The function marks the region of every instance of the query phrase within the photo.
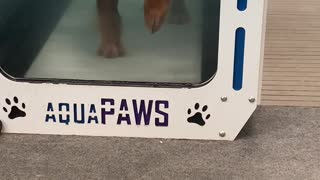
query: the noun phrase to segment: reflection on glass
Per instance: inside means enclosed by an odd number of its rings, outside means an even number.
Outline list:
[[[204,0],[200,1],[190,0],[172,0],[162,25],[161,18],[152,24],[150,20],[146,23],[144,15],[143,0],[120,0],[118,6],[118,12],[122,19],[121,47],[123,47],[123,53],[119,50],[120,46],[115,43],[108,46],[104,45],[103,38],[118,42],[114,38],[118,27],[115,19],[120,17],[114,16],[111,22],[105,22],[109,36],[101,34],[101,21],[97,8],[97,2],[110,3],[116,0],[100,0],[96,1],[76,0],[34,0],[30,1],[16,0],[0,0],[0,66],[9,75],[17,78],[36,79],[58,79],[115,81],[171,83],[187,83],[198,84],[210,79],[216,73],[219,30],[219,16],[220,0]],[[104,11],[110,11],[109,6],[105,6]],[[159,21],[162,26],[157,28]],[[111,14],[106,12],[106,16]],[[153,30],[158,32],[151,33]]]

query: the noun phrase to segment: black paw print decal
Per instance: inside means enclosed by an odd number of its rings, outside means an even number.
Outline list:
[[[0,134],[2,130],[2,123],[0,119]]]
[[[3,111],[7,113],[8,114],[8,118],[11,119],[15,119],[21,117],[25,117],[26,115],[25,111],[24,110],[26,107],[24,103],[23,102],[20,106],[19,103],[19,99],[16,97],[13,98],[13,102],[9,99],[7,98],[5,101],[8,107],[9,108],[3,107]]]
[[[207,123],[204,121],[209,119],[211,115],[209,114],[208,114],[204,116],[203,116],[206,111],[208,110],[208,106],[207,105],[203,106],[200,110],[200,105],[201,104],[197,103],[194,108],[196,112],[193,113],[191,109],[188,109],[188,115],[190,115],[190,117],[186,120],[190,123],[194,123],[197,124],[201,126],[203,126]]]

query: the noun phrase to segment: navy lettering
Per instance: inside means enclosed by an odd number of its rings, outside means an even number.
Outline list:
[[[53,120],[51,121],[56,122],[56,118],[54,114],[50,115],[48,114],[47,113],[45,122],[49,122],[49,120]],[[54,112],[54,111],[52,103],[48,103],[47,111],[50,112]]]
[[[85,105],[83,104],[81,104],[80,113],[81,117],[82,118],[78,119],[78,111],[77,104],[74,104],[74,122],[80,124],[84,124],[85,122]]]
[[[65,106],[65,111],[68,112],[70,111],[70,107],[69,104],[65,103],[60,103],[59,106],[59,113],[60,111],[59,117],[59,121],[60,123],[64,123],[68,125],[69,125],[70,120],[70,116],[69,114],[65,116],[67,117],[64,119],[62,114],[61,113],[63,110]]]

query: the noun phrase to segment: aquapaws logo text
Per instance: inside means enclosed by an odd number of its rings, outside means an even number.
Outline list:
[[[116,101],[115,99],[107,98],[102,98],[99,104],[70,103],[55,103],[49,102],[47,106],[47,113],[45,118],[45,122],[50,123],[62,123],[68,125],[72,123],[77,124],[96,124],[107,125],[111,124],[122,125],[154,126],[159,127],[169,127],[169,116],[168,112],[169,108],[169,101],[161,100],[147,100],[149,101],[135,99],[131,100],[122,99],[121,101]]]

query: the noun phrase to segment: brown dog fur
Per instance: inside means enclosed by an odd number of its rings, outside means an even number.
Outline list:
[[[101,44],[98,50],[98,55],[103,56],[107,58],[113,58],[123,56],[125,52],[122,42],[121,37],[122,29],[121,18],[118,9],[118,0],[97,0],[97,7],[99,23],[99,27],[101,35]],[[170,8],[172,5],[172,14],[170,19],[172,23],[179,24],[186,23],[189,19],[186,12],[185,0],[144,0],[144,5],[145,23],[148,30],[152,33],[154,33],[158,31],[164,23]],[[181,12],[185,15],[180,16]]]

